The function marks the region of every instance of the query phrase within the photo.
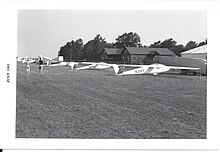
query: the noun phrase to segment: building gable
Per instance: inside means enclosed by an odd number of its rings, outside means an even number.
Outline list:
[[[109,55],[120,55],[122,53],[123,49],[124,48],[104,48],[104,51]]]

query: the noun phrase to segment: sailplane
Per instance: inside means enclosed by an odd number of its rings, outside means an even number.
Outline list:
[[[166,72],[172,69],[189,70],[198,70],[201,68],[185,67],[170,66],[162,65],[164,64],[153,63],[155,64],[147,65],[124,65],[126,64],[118,65],[113,65],[113,67],[115,74],[116,75],[120,76],[125,75],[134,75],[145,74],[149,74],[158,75],[156,74]],[[133,69],[125,71],[126,67],[128,67],[133,68]]]
[[[149,74],[158,75],[156,74],[166,72],[172,69],[187,70],[188,70],[196,72],[201,68],[189,67],[185,67],[171,66],[167,66],[162,64],[156,63],[149,65],[138,65],[120,64],[110,64],[103,62],[65,62],[61,60],[57,59],[50,59],[48,57],[48,60],[50,60],[50,65],[48,66],[70,66],[72,70],[96,70],[94,69],[100,70],[109,68],[113,68],[115,75],[119,76],[128,75],[132,75]],[[25,61],[27,62],[27,58]],[[42,58],[45,59],[45,57]]]

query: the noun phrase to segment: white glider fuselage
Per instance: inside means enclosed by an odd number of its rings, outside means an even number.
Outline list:
[[[149,74],[158,75],[156,74],[161,73],[169,71],[171,69],[184,69],[193,70],[197,70],[200,68],[183,67],[168,66],[161,64],[152,64],[150,65],[114,65],[113,67],[116,75],[127,75],[144,74]],[[125,72],[125,67],[133,67],[134,69],[126,71]]]
[[[166,72],[170,70],[170,68],[164,65],[155,65],[157,64],[153,65],[155,64],[149,66],[147,65],[140,65],[142,66],[137,65],[135,66],[140,66],[136,68],[131,70],[120,73],[117,74],[119,75],[127,75],[142,74],[150,74],[157,75],[157,73],[159,73]]]
[[[25,63],[30,63],[28,64],[32,63],[35,63],[37,61],[33,59],[22,59],[17,61],[20,61],[18,62]]]
[[[51,66],[67,66],[69,64],[66,62],[57,62],[59,63],[55,63],[48,65]]]
[[[83,62],[79,63],[77,68],[75,69],[78,70],[83,70],[98,69],[96,70],[106,69],[112,67],[112,66],[113,65],[102,62],[97,63],[93,62]],[[80,65],[86,65],[81,67],[80,66]]]

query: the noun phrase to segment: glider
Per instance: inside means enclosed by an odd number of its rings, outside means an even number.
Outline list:
[[[53,58],[49,58],[44,56],[43,58],[44,62],[45,60],[48,66],[67,66],[68,64],[68,62],[64,62],[63,59],[63,58],[64,57],[60,56]]]
[[[198,70],[201,68],[184,67],[168,66],[161,64],[153,64],[149,65],[113,65],[113,67],[115,74],[120,76],[123,75],[127,75],[144,74],[149,74],[158,75],[156,74],[166,72],[172,69],[189,70]],[[130,70],[128,70],[126,71],[126,68],[134,68]]]
[[[83,62],[75,63],[77,62],[73,63],[72,64],[73,68],[71,68],[71,69],[75,68],[73,69],[80,70],[85,70],[100,69],[98,70],[102,69],[105,69],[113,67],[113,64],[110,64],[102,62]]]
[[[29,57],[25,57],[21,58],[17,58],[17,61],[22,63],[26,63],[30,64],[31,63],[35,63],[36,61],[36,59],[28,58]]]
[[[106,69],[114,66],[112,65],[114,64],[109,64],[102,62],[60,62],[56,63],[52,63],[48,66],[70,66],[71,68],[71,70],[85,70],[100,69],[98,70],[102,69]]]
[[[68,62],[57,62],[55,63],[50,63],[49,66],[68,66]]]

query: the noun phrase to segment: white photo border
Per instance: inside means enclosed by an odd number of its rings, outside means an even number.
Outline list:
[[[6,1],[0,1],[0,47],[4,53],[2,54],[2,58],[0,62],[0,82],[1,86],[0,119],[1,123],[0,130],[0,143],[2,149],[137,149],[160,150],[164,149],[177,150],[218,150],[218,143],[219,127],[218,120],[219,112],[218,108],[219,96],[218,86],[219,82],[218,57],[220,51],[217,46],[219,41],[217,37],[219,33],[219,29],[220,25],[217,21],[220,14],[218,1],[177,1],[179,2],[171,1],[127,1],[123,0],[115,1],[106,0],[102,1],[93,0],[87,1]],[[15,138],[16,103],[16,67],[17,45],[17,14],[18,10],[34,10],[38,10],[45,9],[43,10],[51,9],[58,10],[56,9],[69,10],[207,10],[208,38],[208,65],[207,88],[207,139],[51,139]],[[10,82],[7,82],[7,73],[9,73]],[[10,70],[7,69],[9,65]]]

